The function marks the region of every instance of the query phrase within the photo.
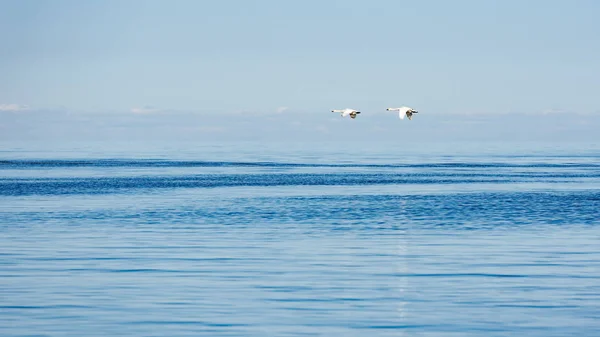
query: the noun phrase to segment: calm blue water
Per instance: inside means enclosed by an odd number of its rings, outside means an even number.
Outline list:
[[[589,145],[499,144],[423,144],[404,149],[396,144],[256,144],[225,143],[164,145],[98,144],[59,147],[53,144],[3,144],[0,159],[0,336],[541,336],[600,336],[600,147]]]

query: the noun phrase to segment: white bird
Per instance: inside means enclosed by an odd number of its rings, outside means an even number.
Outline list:
[[[347,108],[345,109],[335,109],[331,111],[334,112],[341,113],[341,117],[345,117],[349,116],[353,119],[355,119],[357,115],[361,113],[362,112],[352,109]]]
[[[400,119],[404,119],[405,115],[410,120],[412,119],[412,115],[415,113],[418,113],[418,111],[413,109],[409,107],[402,107],[398,108],[388,108],[385,110],[390,111],[398,111],[399,113],[399,117]]]

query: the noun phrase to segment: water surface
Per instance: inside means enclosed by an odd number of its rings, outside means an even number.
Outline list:
[[[0,158],[0,336],[330,336],[533,336],[600,335],[600,151],[598,146],[526,144],[423,144],[406,149],[390,144],[219,144],[119,146],[100,145],[3,144]]]

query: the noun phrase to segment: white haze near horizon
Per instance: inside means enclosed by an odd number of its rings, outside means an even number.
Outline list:
[[[599,143],[598,131],[600,127],[600,115],[559,112],[536,113],[472,114],[446,114],[439,112],[421,111],[410,120],[400,120],[395,112],[364,112],[353,120],[328,111],[312,112],[301,112],[290,109],[282,112],[260,113],[195,113],[191,112],[113,113],[81,113],[62,111],[32,111],[13,113],[0,113],[0,141],[85,142],[141,141],[146,142],[216,141],[309,142],[313,141],[356,142],[388,141],[409,144],[417,143],[466,141],[471,142],[501,141],[510,142],[542,142],[551,143],[576,142]]]

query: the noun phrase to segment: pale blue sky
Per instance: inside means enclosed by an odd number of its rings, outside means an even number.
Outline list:
[[[224,130],[228,122],[219,123],[215,116],[245,111],[256,113],[259,119],[287,108],[283,113],[299,112],[331,120],[330,109],[351,107],[363,111],[362,120],[370,113],[384,115],[387,106],[410,105],[431,116],[522,113],[548,116],[548,112],[566,111],[584,115],[585,123],[599,115],[600,69],[600,2],[591,0],[557,1],[466,1],[328,0],[290,1],[176,0],[172,1],[74,0],[0,0],[0,111],[0,127],[6,132],[39,118],[39,111],[61,112],[60,125],[77,119],[79,114],[94,114],[96,119],[115,122],[115,114],[130,114],[145,107],[166,119],[193,114],[214,121],[211,131]]]

